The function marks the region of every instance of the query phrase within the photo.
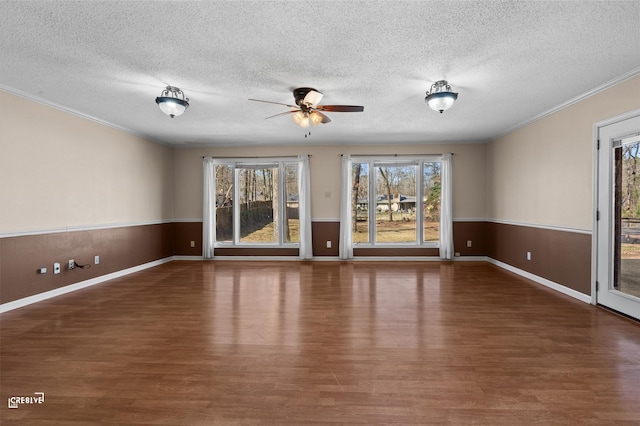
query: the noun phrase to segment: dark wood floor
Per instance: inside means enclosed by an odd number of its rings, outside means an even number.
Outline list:
[[[318,262],[175,262],[0,315],[1,339],[0,418],[7,424],[52,425],[77,424],[163,424],[178,425],[257,424],[300,425],[325,423],[461,425],[524,425],[531,424],[640,425],[640,324],[570,298],[484,262],[360,263]],[[9,396],[34,396],[35,392],[45,392],[45,402],[8,409]]]

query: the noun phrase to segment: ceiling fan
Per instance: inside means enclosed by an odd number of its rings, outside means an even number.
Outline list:
[[[256,99],[248,99],[252,101],[262,102],[286,106],[294,109],[267,117],[267,119],[283,115],[292,114],[293,121],[301,127],[306,128],[311,124],[316,125],[323,123],[328,123],[332,120],[322,112],[363,112],[364,106],[344,105],[318,105],[324,95],[315,89],[307,87],[293,89],[293,93],[296,105],[287,104]]]

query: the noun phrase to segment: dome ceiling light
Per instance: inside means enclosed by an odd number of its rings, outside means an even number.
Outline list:
[[[189,100],[179,88],[171,86],[167,86],[162,92],[160,96],[156,98],[156,102],[163,112],[172,118],[183,114],[189,106]]]
[[[440,80],[432,85],[430,91],[426,93],[425,101],[432,110],[442,112],[450,108],[458,97],[458,93],[453,93],[451,87],[446,80]]]

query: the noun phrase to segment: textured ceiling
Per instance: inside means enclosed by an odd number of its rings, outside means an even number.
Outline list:
[[[457,2],[413,1],[369,1],[212,1],[204,2],[60,1],[0,2],[0,88],[72,111],[147,138],[178,146],[208,146],[292,144],[484,142],[496,138],[594,89],[621,78],[640,73],[640,1],[491,1]],[[287,116],[264,120],[268,116],[286,111],[286,107],[247,101],[250,97],[292,104],[292,88],[308,85],[324,92],[323,104],[353,104],[366,106],[363,113],[328,113],[333,122],[312,128],[311,140]],[[167,83],[182,88],[192,104],[185,115],[172,119],[161,113],[154,101]],[[460,97],[451,109],[441,115],[429,109],[423,99],[432,82],[446,78]]]

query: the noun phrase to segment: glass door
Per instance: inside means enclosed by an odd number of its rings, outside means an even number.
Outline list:
[[[596,280],[597,284],[596,298],[598,303],[640,320],[640,114],[598,128],[599,147],[598,152],[598,216],[596,236],[597,242]]]

